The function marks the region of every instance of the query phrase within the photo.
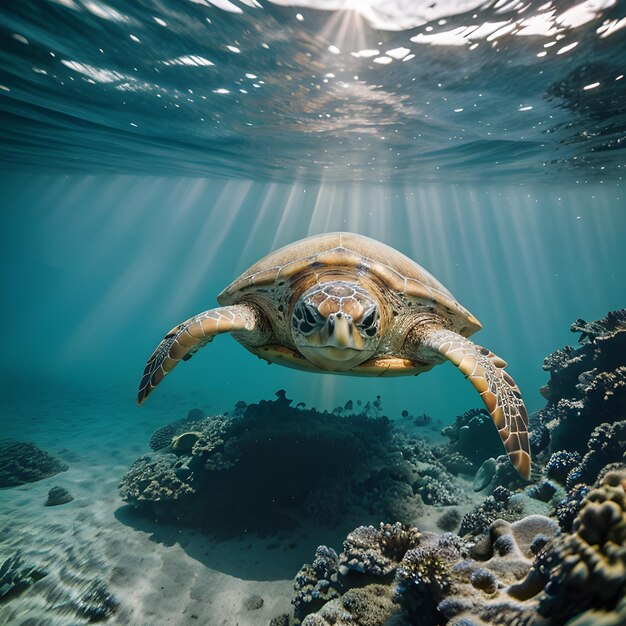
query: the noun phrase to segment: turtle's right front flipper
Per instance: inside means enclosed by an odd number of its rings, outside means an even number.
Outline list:
[[[434,328],[422,335],[422,345],[437,351],[451,362],[468,377],[471,383],[480,394],[499,433],[511,463],[526,480],[530,480],[531,466],[528,425],[528,415],[518,386],[504,369],[506,362],[488,350],[473,343],[468,339],[450,330]]]
[[[234,331],[251,331],[255,330],[257,314],[254,307],[244,304],[238,304],[212,309],[201,313],[176,326],[166,335],[147,361],[139,388],[137,403],[141,405],[154,389],[173,368],[182,360],[187,360],[200,348],[206,345],[218,334]]]

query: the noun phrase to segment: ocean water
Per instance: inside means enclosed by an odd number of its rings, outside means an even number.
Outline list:
[[[0,237],[3,340],[0,417],[0,437],[32,442],[51,451],[68,450],[74,461],[64,479],[1,492],[5,530],[27,519],[30,530],[8,540],[24,547],[62,522],[37,508],[50,485],[69,481],[86,514],[71,521],[84,542],[120,523],[113,513],[122,505],[115,487],[157,427],[185,416],[195,406],[209,415],[231,410],[237,401],[257,402],[284,388],[289,398],[323,410],[381,396],[383,412],[394,421],[404,409],[449,424],[481,399],[450,363],[415,378],[374,379],[305,373],[264,363],[227,336],[221,336],[170,375],[141,408],[134,405],[144,362],[170,327],[217,304],[216,295],[248,267],[273,250],[309,235],[346,230],[378,239],[408,255],[439,279],[484,325],[474,339],[505,359],[530,411],[542,409],[543,358],[576,338],[568,329],[576,319],[594,320],[626,304],[626,205],[623,186],[626,113],[626,4],[617,0],[442,2],[283,0],[35,0],[0,6]],[[145,554],[156,577],[143,580],[117,572],[113,587],[134,608],[119,623],[197,623],[174,617],[174,600],[151,615],[158,580],[171,589],[180,572],[215,585],[214,615],[228,615],[227,589],[248,593],[241,580],[288,581],[311,554],[308,543],[284,568],[213,549],[214,560],[190,549],[167,553],[179,535],[159,540],[157,530],[133,529],[134,554]],[[51,605],[25,597],[18,611],[4,613],[6,624],[46,613]],[[121,567],[119,553],[110,547],[101,570]],[[263,587],[279,607],[283,587]],[[203,578],[207,566],[222,578]]]

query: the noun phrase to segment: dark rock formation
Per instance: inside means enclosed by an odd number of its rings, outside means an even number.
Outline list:
[[[28,443],[12,441],[0,442],[0,487],[10,487],[40,480],[51,476],[68,469],[68,466],[51,455],[32,444]]]
[[[470,410],[460,416],[456,417],[454,424],[443,429],[441,433],[450,439],[450,444],[438,452],[439,458],[457,453],[469,460],[474,465],[465,473],[473,473],[486,459],[500,455],[503,451],[502,443],[489,414],[484,408]]]
[[[74,499],[72,495],[65,489],[61,487],[57,486],[53,486],[49,491],[45,506],[56,506],[64,504],[70,502]]]
[[[238,533],[244,522],[248,530],[273,533],[292,527],[311,514],[323,523],[337,523],[349,507],[358,507],[374,515],[407,522],[415,520],[424,501],[446,504],[459,504],[464,494],[453,482],[453,478],[432,455],[428,446],[416,438],[393,433],[389,419],[380,415],[380,399],[359,408],[360,414],[346,414],[348,404],[338,412],[322,412],[302,407],[298,408],[280,391],[274,400],[247,405],[240,402],[231,416],[220,415],[176,422],[157,431],[160,450],[137,460],[120,484],[121,496],[130,504],[162,519],[201,526],[208,531]]]

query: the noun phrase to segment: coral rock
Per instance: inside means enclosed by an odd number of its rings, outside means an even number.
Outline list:
[[[316,551],[315,558],[311,565],[305,564],[296,576],[294,584],[296,595],[292,602],[295,607],[295,615],[297,619],[301,619],[307,615],[322,607],[327,601],[340,596],[341,585],[339,581],[339,558],[334,550],[325,546],[319,546]]]
[[[185,461],[172,453],[157,453],[140,457],[133,465],[122,480],[119,487],[122,498],[126,501],[131,503],[143,501],[153,502],[174,501],[194,493],[193,480],[193,473],[185,466]]]
[[[443,429],[441,433],[450,438],[451,442],[448,446],[448,453],[459,453],[468,459],[477,467],[485,460],[490,457],[494,457],[502,452],[502,444],[497,432],[493,427],[492,419],[487,411],[481,408],[468,411],[461,416],[457,416],[454,424]]]
[[[36,446],[29,443],[10,441],[2,441],[0,445],[0,487],[10,487],[40,480],[51,476],[68,469],[67,465]]]
[[[343,545],[343,551],[341,555],[340,570],[344,576],[349,570],[370,574],[374,576],[383,577],[393,573],[408,550],[419,545],[421,535],[417,529],[398,523],[392,525],[380,523],[378,530],[373,526],[362,526],[349,533]]]
[[[301,626],[378,626],[384,624],[408,624],[405,620],[400,617],[403,613],[401,605],[390,587],[382,585],[371,584],[361,588],[350,589],[342,596],[327,603],[318,613],[307,616]],[[399,617],[400,621],[396,622],[391,621]]]
[[[49,491],[47,499],[44,506],[55,506],[64,504],[70,502],[74,499],[72,495],[65,489],[58,486],[53,486]]]

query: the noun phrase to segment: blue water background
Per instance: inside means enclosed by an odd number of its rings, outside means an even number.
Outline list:
[[[577,339],[567,329],[576,318],[595,319],[626,303],[625,201],[622,193],[624,128],[626,119],[624,2],[527,2],[521,12],[514,3],[447,2],[435,3],[370,2],[347,11],[316,10],[306,3],[217,1],[31,0],[0,6],[0,180],[3,330],[2,419],[19,434],[16,418],[33,417],[55,390],[91,389],[106,416],[108,397],[129,407],[129,423],[166,409],[172,420],[196,405],[212,412],[228,410],[237,400],[256,401],[284,388],[292,399],[325,408],[381,395],[386,413],[428,413],[445,421],[481,402],[472,387],[447,363],[416,379],[375,380],[300,373],[261,362],[228,337],[221,337],[173,372],[142,409],[131,408],[145,360],[162,337],[175,324],[216,304],[215,296],[247,267],[275,248],[305,236],[339,229],[366,234],[397,248],[434,273],[485,326],[475,339],[507,360],[531,410],[542,407],[543,358],[556,348]]]
[[[448,363],[416,378],[370,379],[304,373],[263,363],[227,336],[220,336],[188,362],[177,367],[143,407],[130,411],[144,362],[165,332],[182,320],[216,305],[215,296],[235,277],[267,252],[304,236],[344,228],[382,240],[409,255],[438,277],[485,326],[474,338],[505,358],[532,411],[543,406],[538,389],[548,379],[541,362],[553,349],[577,340],[568,327],[576,318],[595,319],[624,304],[626,273],[624,242],[626,216],[618,187],[592,184],[576,189],[545,186],[435,187],[339,185],[290,185],[202,179],[79,176],[65,177],[18,175],[2,177],[2,204],[4,208],[2,293],[5,336],[1,379],[7,397],[18,398],[17,407],[27,405],[30,394],[42,388],[91,389],[106,413],[106,397],[127,400],[130,418],[161,414],[165,406],[176,419],[195,405],[215,412],[229,410],[237,400],[256,401],[284,388],[292,399],[328,409],[352,399],[372,400],[380,393],[386,414],[396,418],[404,408],[414,415],[426,413],[446,421],[481,402],[470,384]]]

